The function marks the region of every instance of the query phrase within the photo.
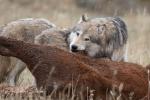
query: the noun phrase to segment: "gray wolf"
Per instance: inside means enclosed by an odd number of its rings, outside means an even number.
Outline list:
[[[57,27],[54,24],[45,19],[35,18],[37,19],[29,18],[25,18],[27,19],[22,19],[14,21],[11,22],[1,27],[0,30],[1,36],[7,37],[11,38],[28,42],[33,43],[34,43],[34,39],[37,35],[41,34],[41,32],[47,29],[49,29],[53,27]],[[18,79],[18,77],[22,71],[26,68],[26,64],[19,60],[19,59],[12,57],[8,57],[0,56],[0,82],[4,82],[6,80],[7,83],[12,86],[16,85],[16,83]]]
[[[84,51],[88,56],[95,58],[108,58],[114,61],[125,61],[127,60],[126,53],[126,47],[128,36],[127,28],[125,23],[121,18],[117,17],[110,17],[98,18],[94,18],[88,19],[84,14],[80,19],[80,21],[72,28],[70,33],[68,36],[68,41],[69,47],[72,52]]]
[[[53,27],[55,28],[52,28],[42,31],[42,33],[36,36],[35,39],[34,43],[36,44],[45,45],[55,46],[59,48],[64,50],[69,51],[68,49],[68,45],[66,39],[66,34],[68,34],[68,30],[66,29],[62,29],[57,27]]]

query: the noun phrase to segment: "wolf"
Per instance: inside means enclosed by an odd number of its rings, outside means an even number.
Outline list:
[[[36,44],[43,45],[54,46],[60,49],[67,51],[69,51],[68,45],[66,39],[67,37],[66,36],[68,33],[69,32],[68,29],[62,29],[57,27],[53,27],[55,28],[52,28],[42,31],[42,33],[36,36],[34,42]]]
[[[95,18],[88,19],[84,14],[80,19],[80,20],[76,25],[72,27],[71,31],[68,35],[68,39],[67,39],[71,53],[72,52],[84,51],[88,56],[95,58],[106,58],[110,59],[114,61],[127,61],[127,51],[126,47],[128,36],[127,27],[125,23],[121,18],[117,17],[113,17]]]
[[[34,40],[37,35],[41,34],[41,32],[47,29],[49,29],[57,26],[55,25],[49,21],[45,19],[39,18],[24,18],[26,19],[21,19],[14,21],[11,22],[5,25],[0,28],[0,35],[2,36],[11,38],[24,41],[31,43],[34,43]],[[13,57],[8,57],[0,56],[0,82],[5,82],[12,86],[15,86],[19,76],[24,69],[26,68],[26,64],[25,64],[20,60]],[[34,82],[33,84],[35,84]]]

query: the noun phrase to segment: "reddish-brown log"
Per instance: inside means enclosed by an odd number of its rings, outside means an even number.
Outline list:
[[[16,40],[8,38],[0,37],[0,54],[4,56],[11,56],[16,57],[20,59],[27,64],[29,69],[35,77],[37,82],[37,86],[40,88],[41,87],[46,87],[46,88],[48,92],[53,90],[53,88],[54,84],[58,86],[60,90],[68,84],[73,82],[74,83],[78,82],[77,87],[77,91],[78,89],[79,91],[82,86],[91,88],[92,89],[96,90],[96,96],[98,96],[105,100],[106,95],[106,91],[112,89],[112,86],[116,85],[118,88],[120,84],[123,84],[123,88],[121,92],[123,96],[128,97],[130,92],[134,92],[133,99],[134,100],[138,100],[145,96],[147,93],[148,86],[147,75],[146,69],[139,65],[131,63],[121,62],[114,62],[109,60],[103,59],[93,59],[79,55],[75,55],[62,50],[55,47],[49,46],[45,46],[37,45]],[[52,68],[55,70],[51,73]]]

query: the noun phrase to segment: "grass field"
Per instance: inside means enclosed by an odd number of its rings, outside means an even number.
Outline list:
[[[98,17],[107,16],[103,13],[102,15],[101,11],[95,11],[89,10],[82,8],[80,8],[76,5],[75,5],[73,1],[69,0],[31,0],[0,0],[0,25],[6,24],[10,22],[11,21],[23,18],[32,18],[30,17],[37,18],[45,18],[49,20],[58,26],[63,27],[69,27],[74,25],[78,21],[80,16],[85,13],[90,17]],[[132,10],[128,12],[121,16],[125,21],[127,23],[129,36],[128,45],[128,61],[138,63],[144,65],[150,64],[150,44],[149,40],[150,36],[150,15],[148,14],[146,9],[143,9],[136,13],[132,12]],[[31,75],[27,74],[30,72],[26,69],[22,74],[18,83],[18,85],[29,85],[33,82],[32,81]],[[114,14],[110,14],[109,16],[115,16],[115,11]]]

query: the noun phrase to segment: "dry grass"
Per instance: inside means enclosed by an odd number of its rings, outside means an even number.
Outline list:
[[[33,86],[9,86],[6,84],[0,84],[0,100],[34,100],[95,100],[94,97],[96,93],[96,91],[94,90],[92,90],[87,87],[85,92],[84,93],[85,88],[82,92],[82,88],[80,91],[77,91],[77,88],[78,82],[74,83],[72,82],[68,84],[67,84],[61,92],[57,90],[58,88],[58,87],[54,85],[53,87],[55,88],[53,90],[47,97],[46,92],[43,88],[39,89]],[[112,83],[111,89],[107,89],[106,92],[106,100],[134,100],[134,92],[129,92],[128,95],[125,96],[122,92],[124,88],[124,84],[122,83],[121,82],[119,86],[114,83]],[[114,69],[112,78],[114,79],[118,78],[116,77],[117,73],[117,70],[115,70]],[[95,99],[98,100],[104,100],[99,97]],[[140,99],[141,100],[147,100],[145,96],[144,98]],[[54,70],[53,70],[49,73],[53,73]],[[149,74],[149,69],[148,71],[148,76]],[[149,81],[149,76],[148,79]],[[149,94],[149,89],[148,92]],[[86,91],[86,95],[85,93]]]
[[[45,18],[49,20],[55,24],[61,27],[68,27],[74,25],[78,20],[80,16],[84,13],[92,17],[99,16],[104,16],[106,15],[101,15],[101,12],[99,11],[94,12],[86,10],[87,9],[77,7],[73,2],[72,0],[0,0],[0,25],[2,25],[14,20],[16,20],[22,18],[27,18],[32,17],[36,18],[40,17]],[[135,62],[144,65],[146,65],[150,63],[150,44],[149,40],[150,36],[150,16],[146,11],[146,9],[135,14],[133,11],[129,12],[122,16],[125,21],[127,24],[129,33],[128,50],[128,54],[129,62]],[[18,83],[18,85],[24,86],[33,84],[32,83],[32,76],[27,69],[22,74]],[[112,16],[115,15],[115,11],[112,15]]]
[[[124,18],[127,23],[128,28],[129,32],[128,50],[128,57],[130,62],[133,62],[138,63],[144,65],[148,65],[150,62],[150,44],[149,40],[150,36],[150,27],[149,29],[150,23],[150,18],[149,20],[150,15],[144,11],[142,13],[140,12],[137,14],[136,15],[131,13],[126,14]]]

